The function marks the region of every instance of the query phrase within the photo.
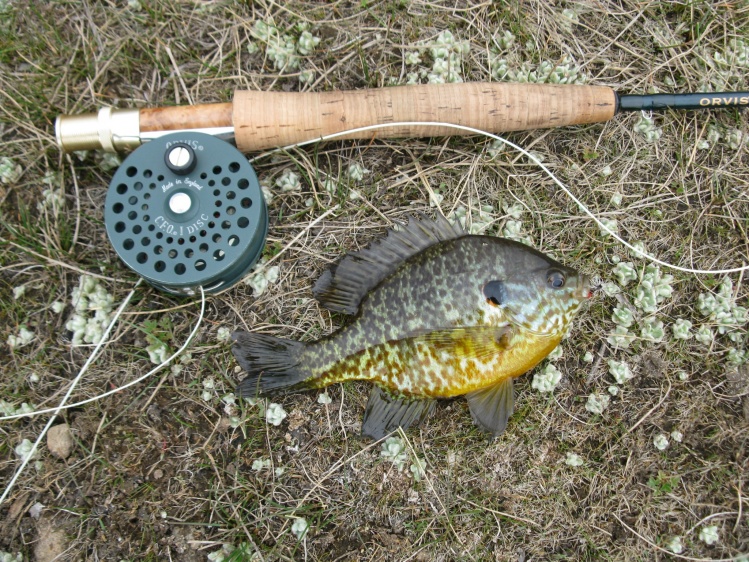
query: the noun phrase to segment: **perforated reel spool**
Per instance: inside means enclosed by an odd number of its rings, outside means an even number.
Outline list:
[[[207,294],[225,289],[240,280],[261,255],[268,229],[267,207],[255,172],[244,156],[233,146],[224,141],[203,133],[174,133],[153,140],[141,146],[126,158],[113,177],[106,198],[104,217],[108,236],[120,258],[133,270],[154,286],[170,293],[192,295],[200,285]]]

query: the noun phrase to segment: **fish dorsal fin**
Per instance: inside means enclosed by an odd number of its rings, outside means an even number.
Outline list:
[[[507,378],[498,384],[466,394],[471,414],[474,421],[481,429],[490,433],[495,437],[504,432],[509,418],[514,410],[514,394],[512,378]]]
[[[442,241],[458,238],[465,234],[461,228],[450,223],[445,217],[438,213],[436,219],[432,220],[423,215],[419,218],[412,218],[398,230],[391,229],[385,237],[371,244],[368,248],[349,254],[320,277],[313,288],[313,295],[325,307],[332,311],[353,314],[357,312],[360,304],[365,295],[398,267],[405,260],[429,247]]]
[[[405,430],[414,423],[419,424],[433,411],[436,402],[432,399],[399,397],[392,396],[378,386],[374,386],[370,395],[365,412],[361,431],[362,435],[378,440],[384,437],[399,427]]]

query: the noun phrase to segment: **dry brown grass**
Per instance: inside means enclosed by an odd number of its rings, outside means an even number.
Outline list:
[[[503,204],[522,203],[524,230],[541,250],[608,281],[616,258],[630,262],[629,252],[607,237],[534,165],[508,150],[491,159],[485,138],[330,143],[258,160],[256,170],[270,184],[288,167],[303,176],[303,191],[276,194],[270,210],[269,255],[298,238],[276,261],[281,278],[258,298],[245,283],[208,300],[205,322],[180,373],[166,369],[146,383],[62,415],[76,439],[73,454],[63,462],[42,448],[38,466],[28,468],[0,510],[0,551],[23,554],[23,559],[50,560],[50,551],[70,560],[202,560],[225,544],[236,546],[236,560],[345,560],[667,560],[671,537],[682,537],[685,559],[727,559],[749,552],[748,456],[749,402],[746,371],[727,367],[725,335],[708,347],[693,341],[636,342],[628,351],[606,345],[613,307],[633,302],[632,288],[615,298],[599,295],[581,314],[556,363],[565,376],[552,396],[531,390],[531,375],[517,380],[517,409],[504,436],[491,443],[473,427],[464,400],[444,403],[423,427],[407,432],[409,453],[426,461],[426,478],[418,482],[380,456],[380,447],[357,436],[369,388],[362,383],[329,388],[332,404],[320,405],[314,392],[280,399],[289,416],[279,428],[266,424],[257,406],[243,405],[241,426],[233,430],[221,399],[241,377],[218,328],[248,328],[308,341],[330,332],[343,322],[312,301],[310,287],[321,271],[347,251],[360,247],[415,211],[429,210],[429,189],[443,195],[442,209],[493,207],[495,235],[507,224]],[[693,91],[719,74],[700,61],[749,31],[749,8],[743,2],[530,2],[509,4],[435,1],[289,2],[148,2],[138,11],[121,2],[66,3],[11,0],[0,22],[0,157],[11,157],[24,171],[16,181],[0,185],[0,352],[4,364],[0,400],[54,407],[92,349],[71,346],[65,326],[81,271],[102,276],[101,285],[120,302],[138,279],[119,262],[106,238],[101,211],[111,171],[102,168],[100,155],[62,157],[54,145],[52,122],[58,113],[93,110],[103,104],[121,106],[228,101],[234,88],[301,90],[296,71],[279,73],[261,50],[247,52],[253,21],[272,18],[282,30],[305,21],[322,42],[302,64],[317,71],[312,90],[374,87],[406,82],[405,55],[446,28],[471,44],[462,71],[465,80],[490,80],[488,55],[494,33],[510,29],[517,38],[509,63],[555,61],[570,55],[593,82],[624,92]],[[621,233],[664,260],[698,268],[733,267],[747,263],[748,144],[732,149],[724,140],[698,151],[711,128],[749,132],[745,113],[725,112],[656,115],[664,135],[654,144],[633,130],[639,115],[623,115],[606,124],[512,134],[511,140],[533,151],[599,216],[617,219]],[[148,329],[176,349],[196,322],[198,306],[142,286],[104,351],[75,392],[76,399],[94,396],[148,371]],[[679,316],[702,324],[696,296],[717,287],[722,277],[675,274],[674,293],[657,312],[667,327]],[[35,440],[46,421],[43,417],[0,423],[0,487],[4,488],[19,464],[13,449],[24,439]],[[613,384],[605,361],[626,358],[635,374],[600,417],[585,411],[586,398]],[[39,209],[47,177],[66,194],[61,212]],[[24,324],[35,334],[32,343],[12,351],[4,342]],[[653,436],[679,430],[685,438],[662,452],[653,447]],[[710,547],[697,538],[703,525],[717,525],[721,540]],[[360,183],[347,179],[345,171],[355,161],[372,171]],[[746,68],[734,67],[727,87],[747,90]],[[307,518],[311,531],[301,542],[290,531],[295,517]],[[733,275],[738,303],[746,303],[746,282]],[[567,8],[577,11],[580,22],[568,26],[561,13]],[[564,464],[568,451],[583,457],[580,468]],[[216,382],[211,401],[201,397],[208,378]],[[341,183],[333,197],[324,188],[328,176]],[[256,473],[251,464],[269,458],[272,467]],[[46,506],[37,520],[28,513],[37,502]],[[338,203],[339,209],[311,227],[311,223]],[[67,304],[60,315],[49,308],[55,300]],[[601,356],[591,364],[581,360],[587,351]],[[621,207],[610,203],[614,192],[624,195]],[[23,284],[27,291],[16,300],[12,291]]]

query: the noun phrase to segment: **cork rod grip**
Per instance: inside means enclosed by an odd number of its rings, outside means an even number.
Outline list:
[[[600,122],[610,120],[616,112],[616,94],[608,87],[537,84],[474,83],[401,86],[387,88],[315,93],[300,93],[237,91],[234,98],[232,116],[237,147],[246,152],[286,145],[368,125],[406,121],[455,123],[495,133],[520,130]],[[350,135],[344,138],[379,138],[437,136],[468,134],[453,128],[426,126],[395,126]]]

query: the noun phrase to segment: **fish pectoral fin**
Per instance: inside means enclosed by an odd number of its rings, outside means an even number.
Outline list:
[[[417,337],[435,349],[441,349],[453,352],[463,357],[484,358],[491,357],[506,350],[510,347],[514,331],[512,325],[488,326],[434,330]]]
[[[361,431],[362,435],[378,440],[384,437],[399,427],[405,430],[412,425],[421,423],[434,409],[435,401],[431,399],[399,397],[392,396],[378,386],[374,386],[370,395],[365,412]]]
[[[514,410],[514,396],[513,383],[510,377],[495,385],[466,394],[469,407],[473,420],[481,429],[491,433],[493,437],[497,437],[505,430],[509,418]]]

